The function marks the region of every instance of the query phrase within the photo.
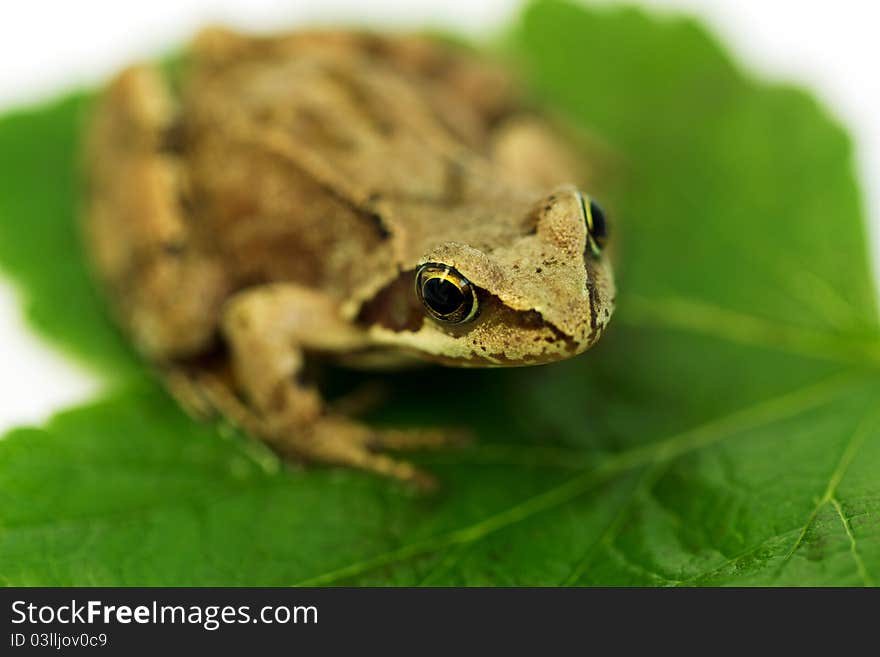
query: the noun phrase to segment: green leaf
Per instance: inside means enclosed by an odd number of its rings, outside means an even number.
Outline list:
[[[46,427],[15,430],[0,443],[0,578],[15,585],[284,585],[288,584],[585,585],[876,585],[880,578],[880,335],[850,142],[839,126],[804,91],[760,83],[742,74],[701,26],[687,20],[652,17],[632,9],[585,9],[556,1],[529,5],[504,43],[521,61],[539,94],[603,139],[622,164],[597,193],[616,219],[620,306],[611,331],[591,353],[561,364],[514,371],[433,370],[387,376],[393,400],[374,420],[391,424],[423,423],[444,408],[481,435],[476,446],[419,458],[444,483],[438,495],[421,496],[393,483],[348,470],[287,468],[257,443],[231,432],[190,421],[154,383],[107,321],[80,256],[75,230],[77,137],[85,96],[0,119],[0,261],[22,289],[31,321],[39,331],[97,367],[116,384],[106,398],[56,416]],[[334,371],[330,382],[338,390],[357,383],[363,376]]]
[[[42,334],[64,345],[73,355],[107,375],[132,375],[135,361],[120,335],[114,330],[88,274],[88,269],[82,257],[77,222],[80,203],[79,146],[82,118],[89,102],[85,95],[74,95],[45,108],[19,111],[0,118],[0,264],[18,283],[28,319]]]

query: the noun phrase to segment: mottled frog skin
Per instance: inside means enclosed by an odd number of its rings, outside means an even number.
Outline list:
[[[157,366],[172,393],[193,413],[222,415],[294,459],[357,467],[427,486],[431,477],[384,450],[443,446],[453,434],[439,429],[376,430],[330,408],[303,372],[304,356],[320,356],[358,367],[387,367],[422,361],[469,367],[533,365],[580,355],[600,338],[613,312],[614,282],[605,247],[607,229],[601,207],[574,185],[584,179],[583,169],[568,140],[523,101],[515,85],[500,68],[473,55],[420,37],[337,31],[304,31],[266,38],[215,28],[203,31],[192,44],[181,79],[173,86],[154,66],[134,65],[113,79],[97,102],[88,137],[89,203],[83,227],[91,257],[119,321],[146,359]]]

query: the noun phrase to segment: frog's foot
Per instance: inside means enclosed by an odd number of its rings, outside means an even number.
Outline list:
[[[267,441],[281,453],[314,462],[352,467],[371,472],[412,484],[425,491],[436,488],[436,482],[433,477],[408,462],[374,451],[381,443],[384,432],[375,430],[363,424],[339,417],[323,417],[308,430],[293,430],[275,429]]]
[[[365,425],[345,418],[332,416],[319,418],[309,426],[296,426],[277,418],[275,422],[262,417],[247,405],[220,379],[211,375],[201,375],[192,385],[198,389],[198,395],[217,413],[226,418],[229,422],[266,443],[283,456],[296,460],[357,468],[410,483],[423,490],[430,490],[436,487],[436,482],[431,476],[407,462],[376,452],[377,448],[394,448],[407,443],[414,446],[418,439],[422,446],[440,446],[440,432],[433,431],[405,432],[395,430],[377,431]],[[451,444],[447,438],[442,444]],[[404,436],[411,434],[409,440]]]

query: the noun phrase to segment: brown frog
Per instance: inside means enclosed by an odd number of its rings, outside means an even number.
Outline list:
[[[341,31],[305,31],[277,36],[251,36],[213,27],[195,38],[181,80],[173,86],[156,67],[133,66],[114,78],[98,101],[88,135],[89,202],[84,226],[91,257],[121,323],[145,357],[160,368],[171,392],[191,411],[223,415],[287,456],[309,461],[342,464],[429,486],[431,477],[382,450],[439,446],[450,441],[452,432],[431,429],[375,430],[333,409],[304,375],[304,357],[320,356],[358,367],[388,367],[423,361],[470,367],[520,366],[552,362],[579,354],[599,340],[613,312],[614,282],[605,247],[607,228],[601,207],[572,184],[581,174],[567,140],[524,104],[514,85],[500,69],[460,50],[422,38]]]

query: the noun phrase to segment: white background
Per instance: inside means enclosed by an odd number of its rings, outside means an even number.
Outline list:
[[[492,33],[520,4],[515,0],[322,0],[318,2],[267,0],[153,0],[127,3],[121,0],[4,0],[0,5],[0,109],[48,97],[71,86],[96,83],[129,60],[164,52],[185,40],[202,23],[219,20],[246,27],[275,28],[307,22],[355,22],[375,25],[443,26],[477,35]],[[880,2],[854,0],[640,0],[656,12],[684,11],[699,16],[719,35],[746,68],[767,79],[802,82],[811,88],[850,130],[854,138],[872,232],[871,240],[875,262],[880,262],[880,38]],[[29,333],[22,320],[13,287],[0,279],[0,344],[3,350],[0,371],[0,432],[11,426],[42,421],[56,409],[95,395],[101,383],[90,373]]]

